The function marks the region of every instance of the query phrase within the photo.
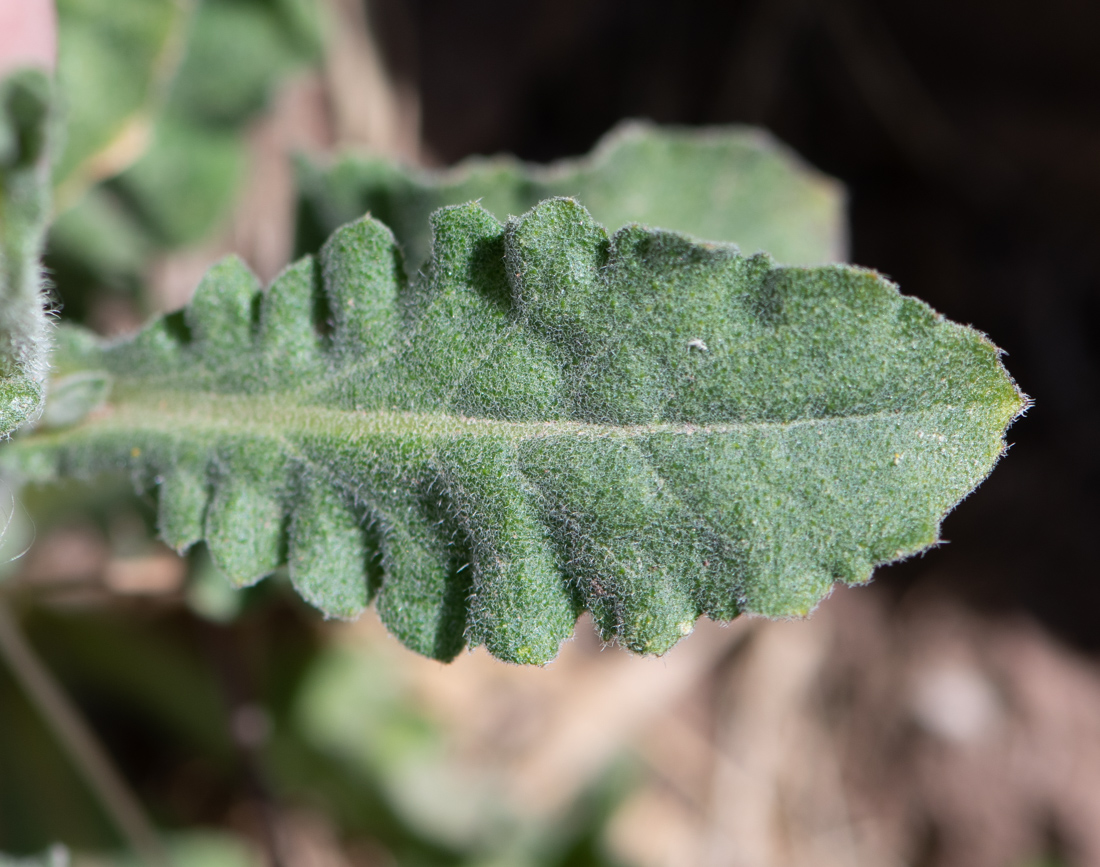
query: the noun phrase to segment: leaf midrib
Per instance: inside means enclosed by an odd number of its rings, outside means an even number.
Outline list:
[[[337,409],[293,402],[293,393],[272,393],[257,396],[235,395],[214,392],[162,391],[150,392],[131,391],[98,411],[81,426],[132,432],[153,430],[178,434],[182,428],[219,428],[230,434],[260,433],[284,436],[290,432],[341,435],[350,440],[379,435],[418,435],[432,438],[483,435],[517,440],[556,437],[633,439],[658,435],[713,435],[783,431],[800,427],[828,427],[881,420],[914,419],[985,408],[975,401],[959,404],[934,404],[917,409],[890,410],[779,421],[756,421],[697,424],[686,423],[618,424],[567,420],[515,421],[458,415],[441,412]]]

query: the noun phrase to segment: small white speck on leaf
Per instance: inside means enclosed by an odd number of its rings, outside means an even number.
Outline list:
[[[702,352],[707,352],[708,348],[705,342],[701,338],[696,338],[689,341],[687,345],[688,349],[693,349]]]

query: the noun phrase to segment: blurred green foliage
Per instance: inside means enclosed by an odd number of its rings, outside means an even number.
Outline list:
[[[171,48],[186,25],[186,6],[173,0],[58,0],[58,65],[59,99],[64,115],[64,134],[54,164],[55,184],[62,185],[87,168],[85,163],[111,144],[158,95],[172,61]]]
[[[522,163],[510,157],[472,158],[450,169],[435,171],[407,168],[383,158],[346,153],[327,163],[299,159],[298,255],[317,252],[328,236],[342,225],[368,212],[391,228],[403,250],[410,274],[426,263],[431,248],[430,214],[441,207],[477,201],[500,221],[524,213],[544,199],[559,196],[575,197],[611,233],[632,221],[688,234],[700,239],[735,242],[746,255],[765,250],[782,264],[810,265],[844,261],[847,255],[845,192],[839,183],[804,164],[797,156],[760,129],[729,127],[696,130],[669,128],[635,121],[625,123],[606,135],[588,156],[543,166]]]
[[[63,0],[59,4],[59,85],[64,145],[54,158],[58,206],[45,257],[65,319],[86,318],[92,294],[107,291],[139,297],[144,271],[155,253],[204,239],[228,214],[247,168],[243,129],[264,107],[280,76],[320,60],[320,17],[309,0]]]

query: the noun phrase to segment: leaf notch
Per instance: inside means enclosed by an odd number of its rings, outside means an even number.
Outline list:
[[[551,199],[503,225],[475,202],[434,212],[432,259],[409,281],[389,229],[368,217],[337,230],[317,257],[292,264],[264,293],[241,261],[230,258],[211,269],[184,315],[190,340],[161,318],[130,342],[103,348],[95,361],[117,377],[112,410],[69,430],[28,440],[15,462],[49,468],[37,475],[125,467],[140,486],[160,485],[160,532],[181,549],[204,538],[220,568],[238,585],[250,584],[286,562],[297,591],[331,617],[355,617],[373,597],[383,621],[408,647],[448,660],[469,642],[513,663],[551,660],[583,609],[591,610],[602,635],[641,653],[662,653],[688,632],[699,615],[725,620],[747,611],[773,616],[804,616],[837,580],[863,584],[875,567],[935,544],[943,515],[984,478],[1004,450],[1003,432],[1026,404],[990,342],[974,330],[947,321],[873,272],[847,266],[779,268],[765,255],[742,257],[736,248],[630,224],[610,237],[574,199]],[[315,327],[318,304],[331,313],[330,329]]]

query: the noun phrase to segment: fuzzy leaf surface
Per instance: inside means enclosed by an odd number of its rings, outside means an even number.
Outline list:
[[[778,261],[790,264],[819,264],[847,259],[845,196],[841,184],[807,166],[799,157],[761,130],[744,127],[718,127],[702,131],[627,122],[605,136],[588,156],[547,165],[526,164],[509,157],[473,158],[442,172],[403,168],[384,158],[345,155],[327,167],[299,160],[299,252],[314,253],[334,229],[368,212],[392,228],[414,273],[430,254],[429,215],[438,208],[478,200],[499,219],[524,212],[542,200],[557,196],[575,197],[610,231],[635,221],[708,239],[735,242],[746,252],[766,250]]]
[[[285,562],[298,592],[331,617],[355,617],[373,596],[383,622],[410,648],[445,661],[467,644],[483,644],[500,659],[538,664],[553,658],[583,608],[591,610],[602,634],[640,653],[664,653],[703,615],[724,621],[746,611],[780,617],[808,613],[836,581],[866,583],[874,568],[934,544],[943,515],[985,477],[1004,449],[1003,432],[1026,402],[984,335],[946,320],[874,272],[848,266],[780,267],[768,257],[632,224],[610,235],[574,200],[552,198],[504,225],[476,202],[435,212],[431,261],[411,282],[389,229],[368,217],[337,230],[320,252],[289,267],[265,292],[241,262],[229,258],[210,270],[186,311],[156,321],[129,342],[103,347],[85,334],[68,339],[68,368],[102,369],[116,379],[109,404],[68,429],[35,433],[0,453],[5,464],[33,480],[122,468],[142,487],[158,487],[161,534],[179,549],[204,539],[217,565],[239,586],[255,582]]]
[[[39,71],[24,71],[0,80],[0,436],[5,435],[40,412],[47,364],[48,337],[39,261],[49,209],[48,170],[45,157],[49,108],[49,81]]]

